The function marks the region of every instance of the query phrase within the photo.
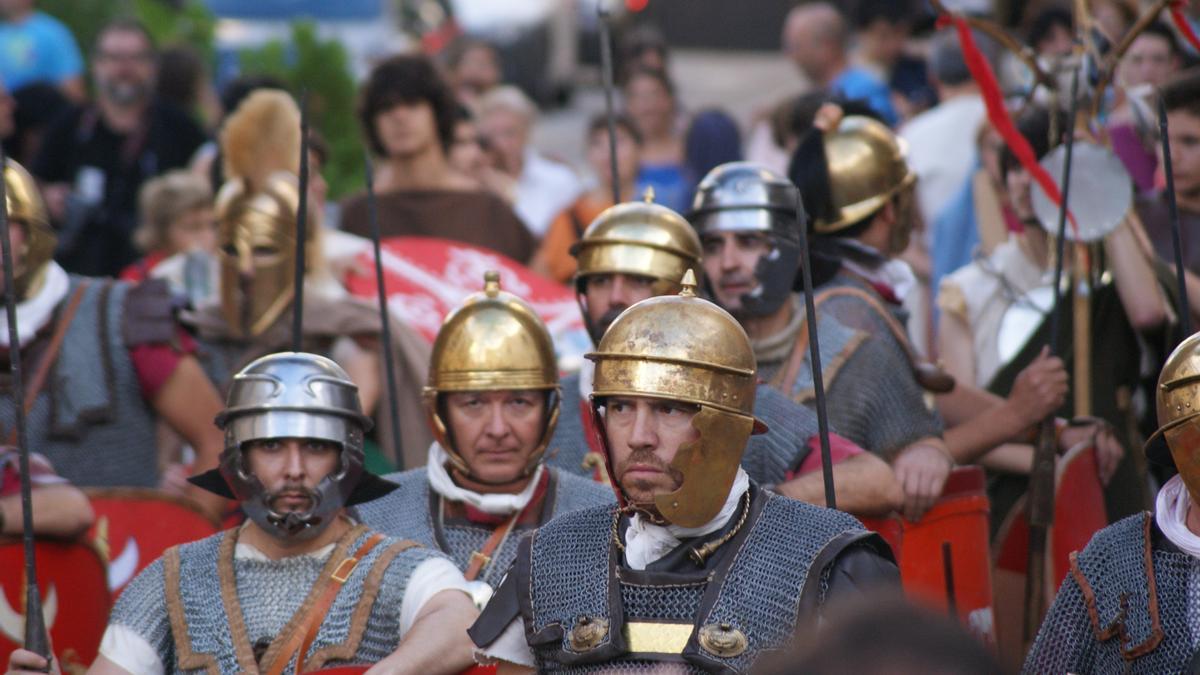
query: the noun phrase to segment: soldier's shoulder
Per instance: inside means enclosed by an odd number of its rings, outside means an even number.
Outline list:
[[[785,516],[799,529],[810,529],[819,524],[823,530],[829,530],[837,533],[850,530],[865,530],[863,524],[855,517],[842,511],[826,508],[776,494],[767,494],[764,511],[775,517]]]
[[[553,471],[559,483],[559,494],[568,494],[577,499],[581,499],[589,503],[584,506],[605,505],[613,503],[615,498],[612,488],[589,478],[551,467],[548,469]]]
[[[589,506],[556,514],[553,518],[537,530],[538,537],[541,538],[562,533],[581,532],[589,526],[598,523],[610,523],[617,507],[614,499],[607,503]]]
[[[1096,562],[1109,557],[1115,552],[1127,549],[1136,550],[1138,556],[1142,555],[1143,547],[1147,537],[1148,527],[1153,527],[1153,518],[1149,512],[1140,512],[1117,521],[1096,532],[1078,557],[1081,562]]]

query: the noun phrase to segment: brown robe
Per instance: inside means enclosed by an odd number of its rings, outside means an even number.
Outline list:
[[[508,204],[490,192],[451,190],[399,190],[376,194],[380,230],[383,237],[410,236],[438,237],[483,247],[505,255],[522,264],[528,264],[535,251],[538,242]],[[371,234],[365,192],[345,199],[342,204],[341,230],[370,239]]]

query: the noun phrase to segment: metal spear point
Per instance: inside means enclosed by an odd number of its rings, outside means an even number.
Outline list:
[[[810,360],[815,398],[825,497],[827,508],[836,509],[836,497],[833,476],[828,419],[818,339],[817,316],[813,296],[813,287],[811,271],[811,259],[807,229],[806,217],[798,188],[794,188],[796,192],[796,218],[800,236],[801,252],[801,273],[805,300],[806,326],[809,338]]]
[[[24,648],[45,657],[49,661],[52,657],[43,615],[36,568],[32,505],[32,492],[29,461],[29,451],[24,402],[24,388],[16,307],[14,276],[14,264],[8,216],[7,183],[0,179],[0,202],[6,207],[0,211],[0,254],[3,263],[4,295],[8,329],[10,370],[12,379],[18,450],[23,529],[22,534],[24,549],[26,587]],[[8,160],[0,146],[0,166],[7,170]]]
[[[1167,196],[1177,278],[1179,302],[1179,312],[1184,339],[1192,334],[1191,313],[1186,282],[1186,274],[1183,259],[1180,224],[1173,174],[1173,169],[1168,132],[1168,123],[1165,103],[1160,93],[1158,104],[1158,111],[1164,174],[1166,183],[1165,192]]]
[[[293,306],[293,330],[292,351],[297,352],[302,351],[303,333],[303,303],[306,262],[306,250],[308,205],[307,192],[309,179],[308,94],[306,90],[301,96],[300,109],[301,141],[300,146],[298,210],[296,221],[296,231],[295,280]]]
[[[619,172],[618,172],[616,127],[613,95],[614,85],[613,58],[609,20],[610,13],[605,3],[601,1],[598,5],[599,31],[599,38],[601,50],[601,69],[605,100],[609,148],[610,175],[612,184],[613,204],[621,203]]]
[[[390,416],[390,428],[395,450],[395,460],[402,464],[403,454],[400,450],[401,445],[397,385],[395,377],[394,353],[390,327],[390,316],[384,280],[381,245],[381,234],[378,220],[372,161],[369,153],[364,150],[364,164],[366,181],[368,216],[374,251],[378,302],[382,325],[381,337],[383,345]]]

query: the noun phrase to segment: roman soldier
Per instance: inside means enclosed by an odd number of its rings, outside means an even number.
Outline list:
[[[542,672],[606,672],[665,667],[708,672],[746,672],[763,652],[786,646],[799,621],[819,616],[830,603],[899,582],[888,547],[849,515],[778,496],[757,486],[739,465],[749,437],[764,430],[753,414],[756,385],[755,355],[745,332],[727,312],[695,295],[694,276],[688,272],[679,295],[656,297],[637,303],[617,317],[589,358],[595,365],[591,403],[619,505],[594,507],[561,515],[521,542],[513,567],[470,633],[483,656]]]
[[[194,344],[176,323],[169,294],[161,281],[138,284],[70,275],[51,259],[57,242],[33,177],[11,159],[4,167],[6,207],[14,241],[14,277],[22,358],[26,371],[24,406],[27,413],[30,450],[44,456],[66,480],[77,486],[126,486],[157,487],[163,484],[155,431],[160,420],[180,434],[196,451],[196,468],[215,466],[221,447],[220,433],[208,423],[221,408],[220,399],[193,355]],[[16,411],[11,381],[6,374],[0,384],[0,433],[14,443]],[[0,329],[0,358],[7,362],[10,346],[7,332]],[[206,504],[215,514],[222,506],[210,497]],[[8,320],[0,316],[0,327]]]
[[[290,95],[280,90],[261,90],[250,95],[227,120],[220,136],[227,180],[217,194],[216,209],[218,224],[218,296],[183,314],[183,321],[197,333],[206,372],[223,391],[233,374],[259,356],[291,348],[299,197],[300,111]],[[383,388],[379,311],[372,303],[351,297],[329,273],[322,259],[321,231],[315,212],[306,219],[305,278],[302,349],[336,359],[363,391],[365,409],[379,419],[390,413],[387,405],[379,405]],[[393,458],[401,458],[400,447],[427,447],[431,437],[423,422],[419,398],[406,392],[415,392],[428,359],[428,347],[408,326],[394,321],[392,331],[402,400],[397,403],[402,439],[378,438]],[[376,432],[385,433],[391,425],[381,423]]]
[[[463,632],[475,616],[461,572],[442,554],[409,541],[390,538],[346,517],[346,508],[387,494],[397,486],[364,470],[363,438],[371,423],[361,410],[356,388],[344,371],[329,359],[312,354],[284,352],[257,359],[233,377],[226,408],[216,420],[226,439],[219,468],[191,478],[195,484],[239,502],[249,522],[198,541],[173,547],[136,577],[115,603],[95,667],[107,672],[164,673],[206,669],[213,672],[300,672],[334,665],[377,664],[410,673],[456,672],[471,664],[470,648]],[[18,651],[11,658],[11,668],[33,670],[45,662],[32,652]]]
[[[1168,358],[1158,379],[1157,404],[1159,428],[1145,446],[1150,460],[1180,472],[1166,482],[1158,492],[1154,513],[1144,512],[1123,519],[1098,532],[1083,551],[1071,555],[1070,573],[1064,580],[1029,653],[1023,671],[1033,673],[1135,672],[1140,673],[1195,672],[1200,660],[1195,628],[1200,608],[1195,600],[1196,577],[1200,572],[1200,523],[1195,506],[1200,498],[1200,388],[1200,333],[1184,340]]]
[[[482,606],[510,566],[522,537],[557,515],[581,508],[612,503],[612,490],[594,481],[545,465],[545,452],[561,413],[557,367],[552,340],[547,328],[525,301],[501,289],[498,272],[486,272],[483,291],[472,295],[446,317],[436,338],[424,397],[429,422],[437,440],[430,445],[426,466],[385,477],[402,486],[394,493],[357,508],[364,523],[390,535],[414,540],[450,555],[473,585],[477,602]]]
[[[715,302],[737,318],[750,337],[760,376],[778,391],[802,404],[813,404],[815,395],[810,363],[807,321],[801,298],[793,289],[801,261],[799,230],[804,213],[797,190],[787,178],[751,162],[733,162],[716,167],[700,182],[690,218],[704,246],[706,279]],[[905,491],[905,513],[915,520],[938,496],[952,465],[941,438],[941,420],[925,405],[924,394],[895,339],[848,325],[819,306],[817,330],[831,425],[857,445],[890,462]],[[814,269],[814,278],[825,276],[825,270]]]
[[[578,262],[575,284],[578,303],[592,341],[597,344],[617,315],[640,300],[679,292],[679,280],[688,270],[701,274],[701,243],[689,223],[678,213],[649,201],[623,203],[606,210],[590,224],[572,251]],[[742,463],[753,479],[800,500],[824,504],[823,487],[819,473],[796,477],[803,470],[818,467],[816,447],[817,422],[814,413],[764,384],[758,386],[753,413],[768,425],[770,432],[750,437]],[[591,393],[593,367],[587,361],[579,371],[563,377],[563,414],[549,447],[548,462],[561,470],[604,478],[601,448],[594,447],[589,398]],[[853,458],[834,469],[840,505],[848,511],[865,514],[887,512],[899,503],[899,489],[887,464],[865,454],[849,440],[832,435],[836,453]]]

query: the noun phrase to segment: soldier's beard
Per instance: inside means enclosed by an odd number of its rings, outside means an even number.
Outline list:
[[[618,466],[617,477],[621,489],[631,509],[643,513],[654,523],[661,524],[666,522],[654,501],[656,496],[678,490],[683,481],[683,474],[673,467],[661,461],[651,450],[635,450]],[[628,467],[633,465],[649,465],[663,471],[662,477],[671,484],[667,485],[650,478],[626,478]]]

